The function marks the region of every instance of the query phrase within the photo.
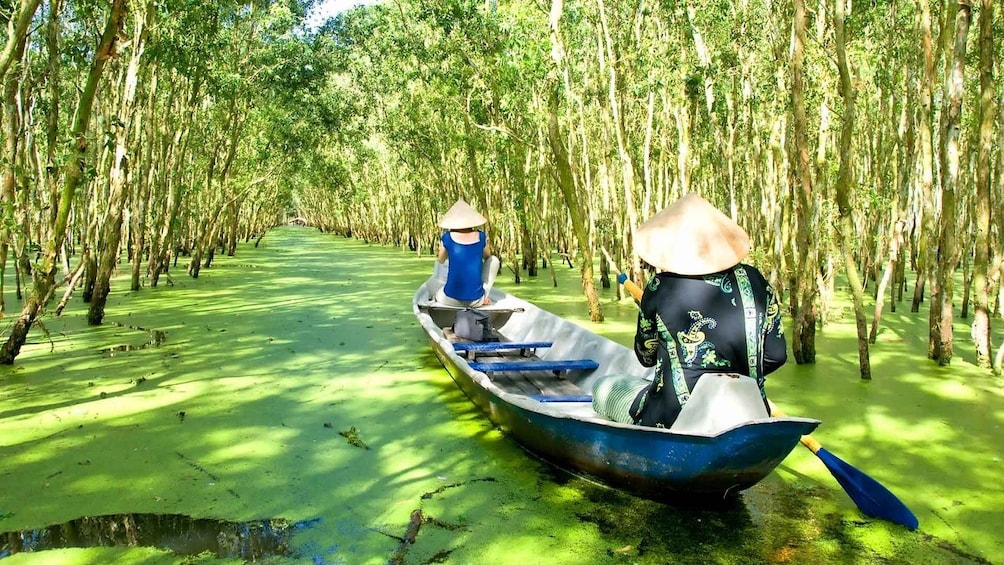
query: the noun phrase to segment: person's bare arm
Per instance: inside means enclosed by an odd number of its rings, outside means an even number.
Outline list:
[[[444,264],[448,257],[447,252],[445,246],[440,245],[438,252],[437,261],[442,264]]]
[[[483,259],[486,259],[494,254],[490,244],[486,242],[485,247],[483,253]]]

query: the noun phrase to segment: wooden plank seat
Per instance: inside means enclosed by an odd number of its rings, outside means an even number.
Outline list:
[[[554,402],[563,402],[567,403],[580,402],[585,402],[587,393],[560,374],[556,376],[546,373],[531,371],[506,371],[489,375],[494,383],[507,392],[523,395],[542,402],[550,398]]]
[[[542,394],[540,395],[529,395],[528,397],[539,402],[548,403],[592,403],[592,396],[585,394],[572,394],[562,395]]]
[[[466,341],[453,343],[454,350],[460,352],[464,352],[468,359],[472,361],[476,359],[478,353],[500,353],[504,351],[513,351],[517,350],[521,357],[533,356],[537,348],[547,348],[552,346],[553,342],[536,341],[526,342],[509,342],[505,341],[487,342],[473,342]]]
[[[537,399],[550,398],[557,402],[564,398],[565,403],[574,404],[573,398],[584,399],[587,393],[570,381],[557,369],[553,374],[534,368],[548,362],[534,356],[529,358],[525,357],[516,358],[503,355],[498,352],[485,352],[482,365],[468,360],[469,365],[478,370],[490,368],[486,373],[493,382],[507,392],[526,396]],[[517,359],[516,365],[521,370],[505,370],[491,373],[492,361],[497,368],[499,363],[512,362]],[[590,403],[580,399],[579,404]]]
[[[418,302],[419,309],[434,310],[440,310],[457,311],[471,309],[484,312],[517,313],[525,311],[523,307],[508,307],[493,305],[485,305],[472,308],[470,307],[461,307],[442,304],[434,301]]]
[[[495,372],[518,371],[522,372],[533,371],[552,371],[557,375],[563,371],[574,370],[592,370],[598,368],[598,363],[590,359],[558,360],[550,360],[531,359],[527,360],[484,362],[472,362],[468,364],[475,370],[480,371],[490,376]]]
[[[469,341],[459,337],[453,331],[452,325],[447,327],[443,328],[444,335],[453,345],[455,351],[461,351],[467,346],[463,344],[492,344],[505,342],[506,338],[499,333],[497,329],[493,329],[493,333],[490,341],[480,342]]]

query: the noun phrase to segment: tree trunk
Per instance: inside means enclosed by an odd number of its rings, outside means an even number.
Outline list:
[[[594,281],[593,264],[593,251],[590,242],[589,226],[586,212],[583,208],[584,198],[576,192],[575,183],[567,150],[564,145],[558,123],[558,105],[557,92],[553,92],[551,96],[548,138],[554,159],[554,163],[557,170],[558,184],[570,216],[574,233],[581,253],[580,270],[584,294],[587,300],[590,318],[594,322],[602,321],[603,317]]]
[[[584,294],[587,301],[590,319],[595,322],[603,321],[603,316],[593,278],[593,252],[590,240],[588,217],[585,207],[588,200],[576,192],[575,183],[569,156],[560,130],[558,118],[559,103],[556,83],[549,93],[549,115],[547,136],[557,173],[557,183],[565,202],[581,254],[580,271]],[[552,46],[552,56],[557,67],[560,71],[564,66],[563,58],[564,49],[560,41],[559,26],[563,8],[563,0],[552,0],[549,22],[549,34]]]
[[[945,104],[942,115],[942,153],[945,157],[941,164],[942,176],[942,207],[936,269],[938,290],[936,299],[931,302],[934,354],[932,358],[942,365],[950,364],[953,353],[953,302],[954,274],[958,260],[957,241],[958,220],[956,206],[956,193],[959,182],[959,138],[964,81],[966,45],[971,15],[969,0],[960,0],[956,17],[952,70],[947,79]]]
[[[18,216],[18,223],[24,225],[25,208],[17,205],[15,194],[19,176],[22,133],[22,123],[19,97],[21,73],[4,73],[0,74],[0,82],[3,86],[2,111],[2,121],[4,166],[0,173],[0,201]],[[4,282],[9,251],[13,248],[15,261],[23,254],[23,237],[4,223],[0,231],[0,315],[6,311],[4,299]],[[23,32],[19,40],[12,46],[7,42],[11,52],[4,51],[3,56],[20,63],[24,54],[26,43],[26,38]],[[15,23],[12,18],[9,28]]]
[[[16,61],[20,61],[24,43],[32,20],[42,0],[27,0],[23,2],[18,2],[15,12],[11,14],[7,24],[6,41],[0,56],[0,84],[3,84],[9,69]]]
[[[57,305],[54,312],[56,316],[60,316],[62,312],[68,304],[74,290],[85,270],[85,262],[84,260],[88,254],[88,252],[85,248],[84,255],[75,270],[70,275],[68,278],[67,287],[62,298]]]
[[[147,245],[147,225],[148,209],[152,194],[152,174],[154,154],[153,148],[155,139],[152,113],[155,106],[156,72],[152,76],[147,113],[137,119],[136,138],[140,138],[139,130],[142,123],[145,130],[145,149],[142,164],[143,169],[133,201],[133,230],[135,234],[130,251],[130,290],[135,291],[141,290],[141,281],[143,258]]]
[[[239,213],[240,203],[233,202],[228,205],[228,216],[226,247],[226,256],[234,256],[236,251],[238,241]]]
[[[619,76],[620,59],[614,53],[614,44],[607,22],[605,6],[603,0],[597,0],[602,33],[602,47],[598,50],[601,57],[606,59],[606,67],[608,71],[607,95],[619,157],[624,198],[624,210],[627,220],[625,248],[633,248],[638,220],[635,201],[635,190],[634,159],[629,151],[624,113],[620,103],[621,91],[624,87],[624,82]],[[637,265],[631,264],[631,270],[635,272]],[[601,267],[606,263],[601,260]]]
[[[973,271],[974,281],[974,315],[970,331],[975,343],[977,363],[980,367],[990,368],[992,359],[988,285],[991,207],[991,157],[995,116],[993,66],[994,41],[992,24],[994,0],[982,0],[979,23],[980,95],[979,118],[979,137],[974,209],[976,214],[974,220],[976,231]]]
[[[106,62],[115,55],[115,40],[120,30],[126,7],[126,0],[113,0],[105,27],[99,44],[94,54],[85,86],[79,97],[71,134],[74,158],[67,164],[54,227],[51,233],[51,239],[47,242],[38,268],[33,271],[33,287],[29,292],[20,315],[10,330],[7,340],[0,349],[0,364],[13,364],[22,347],[44,301],[54,288],[57,269],[57,254],[66,236],[69,213],[76,191],[84,176],[88,144],[87,135],[91,113]]]
[[[811,167],[809,155],[807,118],[804,96],[804,47],[806,40],[806,16],[804,0],[793,0],[794,12],[794,32],[791,62],[791,102],[794,125],[794,146],[796,158],[792,165],[796,184],[794,190],[796,195],[794,213],[797,224],[798,242],[806,247],[798,251],[796,278],[792,298],[794,304],[792,349],[797,364],[815,363],[815,338],[817,315],[816,297],[817,293],[813,243],[812,226],[815,215],[812,190]]]
[[[900,250],[903,238],[904,221],[901,217],[897,217],[898,213],[894,208],[892,225],[889,235],[889,256],[886,268],[877,286],[876,291],[874,314],[868,340],[872,344],[876,343],[878,329],[881,322],[885,297],[886,292],[891,282],[894,287],[900,261]],[[895,289],[890,293],[890,309],[895,313]]]
[[[865,317],[862,282],[854,257],[853,241],[855,240],[850,196],[854,162],[853,147],[853,133],[855,125],[855,93],[851,82],[850,69],[847,60],[845,47],[846,41],[844,23],[844,0],[834,0],[834,20],[835,44],[841,97],[844,103],[844,108],[841,124],[840,147],[840,161],[837,182],[835,187],[837,204],[840,221],[839,228],[841,245],[848,284],[851,288],[857,332],[860,376],[863,380],[871,380],[867,321]]]
[[[969,315],[969,306],[971,298],[971,291],[973,280],[973,276],[971,262],[971,254],[965,253],[962,257],[961,261],[962,271],[962,301],[960,311],[960,319],[968,319]]]
[[[88,325],[98,325],[102,323],[111,280],[119,260],[124,207],[130,199],[127,147],[135,111],[135,101],[140,61],[144,52],[147,33],[145,24],[146,14],[141,5],[134,9],[134,33],[131,44],[132,53],[125,77],[118,113],[120,122],[116,130],[116,143],[113,160],[109,174],[109,185],[108,208],[95,252],[98,256],[98,266],[93,295],[88,312]]]
[[[922,202],[916,253],[917,257],[916,269],[917,279],[910,311],[915,313],[920,311],[920,304],[923,300],[929,269],[928,235],[933,230],[934,220],[934,208],[932,199],[934,162],[932,131],[932,95],[934,83],[934,65],[931,26],[930,4],[925,0],[916,0],[921,12],[920,25],[923,70],[919,86],[919,102],[918,129],[920,148],[920,176],[918,189],[918,197]]]

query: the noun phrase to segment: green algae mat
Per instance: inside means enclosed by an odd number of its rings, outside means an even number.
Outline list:
[[[87,327],[85,306],[75,299],[61,317],[44,317],[13,367],[0,367],[0,544],[2,563],[383,563],[1004,563],[1004,487],[1002,483],[1004,400],[1000,381],[970,365],[965,320],[957,324],[957,358],[948,369],[926,361],[926,314],[888,313],[872,355],[873,383],[858,380],[853,320],[846,304],[835,304],[818,338],[819,356],[815,367],[788,365],[768,380],[768,392],[786,412],[824,420],[815,436],[823,445],[890,488],[919,516],[920,528],[914,532],[861,515],[815,456],[800,447],[768,478],[733,501],[685,508],[646,501],[572,477],[532,458],[499,431],[462,395],[438,363],[411,313],[411,295],[431,271],[432,258],[299,227],[272,230],[257,248],[248,243],[191,279],[178,269],[158,287],[129,293],[127,280],[115,281],[103,327]],[[578,289],[577,270],[559,267],[557,289],[546,275],[517,286],[503,276],[498,285],[625,344],[634,330],[634,306],[604,295],[606,323],[589,324]],[[17,309],[16,296],[7,296],[8,315]],[[71,547],[48,550],[64,538]]]

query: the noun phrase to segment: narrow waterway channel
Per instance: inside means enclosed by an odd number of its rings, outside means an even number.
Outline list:
[[[74,300],[60,318],[47,318],[14,366],[0,369],[0,482],[0,510],[0,539],[53,539],[54,531],[79,530],[82,517],[160,517],[211,537],[213,533],[279,540],[271,554],[276,562],[353,563],[535,563],[688,563],[1004,563],[1000,532],[1004,522],[1004,492],[999,484],[1003,400],[993,383],[959,361],[950,372],[928,367],[919,346],[925,320],[891,315],[874,359],[875,382],[864,386],[855,377],[852,319],[835,316],[820,345],[820,362],[814,367],[787,366],[769,380],[768,391],[788,412],[823,419],[816,438],[900,494],[922,521],[916,533],[862,516],[811,453],[799,448],[768,478],[729,503],[672,505],[636,498],[583,480],[536,460],[498,430],[461,393],[436,360],[410,312],[411,293],[431,271],[431,257],[290,226],[269,232],[259,247],[243,244],[234,257],[221,256],[195,280],[174,272],[174,284],[128,292],[127,280],[116,280],[103,327],[87,328],[85,306]],[[6,559],[16,563],[171,562],[179,555],[160,541],[106,535],[107,546],[54,549],[30,543]],[[574,269],[562,267],[556,289],[549,280],[529,280],[518,286],[503,277],[499,285],[556,313],[588,325]],[[606,324],[590,327],[624,343],[634,332],[633,304],[614,304],[612,291],[605,291]],[[252,557],[205,548],[191,562]]]

